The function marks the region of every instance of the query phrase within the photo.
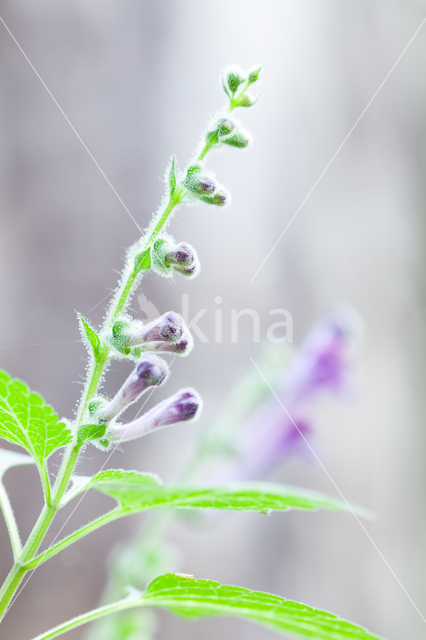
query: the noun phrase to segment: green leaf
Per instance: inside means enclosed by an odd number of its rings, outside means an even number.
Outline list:
[[[135,267],[135,271],[138,272],[144,270],[150,269],[151,265],[151,249],[150,247],[145,250],[139,254],[135,256],[135,262],[134,260]]]
[[[92,351],[94,356],[98,354],[101,343],[100,339],[96,332],[84,318],[81,314],[78,314],[81,325],[82,332],[85,339],[86,345],[89,351]]]
[[[115,498],[127,513],[161,508],[207,509],[241,511],[253,511],[265,513],[292,509],[313,510],[321,508],[336,510],[352,510],[343,501],[314,492],[282,485],[265,483],[239,483],[227,486],[207,487],[167,486],[160,484],[159,478],[150,474],[142,474],[132,471],[110,470],[99,474],[90,481],[90,487]],[[358,507],[354,508],[360,515],[366,515],[366,511]]]
[[[225,585],[209,580],[196,580],[191,576],[180,574],[165,574],[153,580],[144,594],[130,587],[128,596],[124,599],[83,614],[38,636],[32,640],[51,640],[71,630],[110,614],[135,608],[149,606],[168,610],[182,617],[193,619],[214,616],[235,616],[248,621],[256,623],[291,638],[313,640],[380,640],[380,637],[371,633],[364,628],[342,619],[331,613],[274,595],[233,586]]]
[[[175,163],[176,159],[174,155],[173,155],[171,159],[169,173],[169,182],[170,195],[171,197],[174,193],[176,188],[177,180],[176,182],[175,167]]]
[[[378,640],[378,636],[371,634],[365,629],[344,620],[328,612],[312,608],[307,605],[263,592],[253,591],[239,587],[223,585],[209,580],[197,580],[191,577],[174,574],[167,574],[157,578],[149,585],[145,594],[140,598],[141,604],[164,608],[184,617],[195,618],[220,615],[225,616],[233,615],[262,625],[275,631],[297,638],[307,638],[319,640]]]
[[[78,430],[77,435],[77,440],[79,444],[83,443],[90,440],[95,440],[101,438],[105,435],[106,429],[106,425],[92,424],[86,424],[81,426]]]
[[[41,396],[31,390],[20,380],[11,378],[6,372],[0,370],[0,437],[5,439],[26,449],[36,461],[39,467],[43,467],[45,461],[55,450],[68,444],[72,441],[72,435],[70,430],[63,422],[59,422],[57,416],[51,406],[46,404]]]

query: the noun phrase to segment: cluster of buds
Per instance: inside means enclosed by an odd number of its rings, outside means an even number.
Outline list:
[[[140,356],[136,366],[114,397],[108,401],[100,396],[93,399],[89,406],[90,421],[96,421],[100,428],[104,425],[101,438],[98,438],[100,445],[107,448],[110,443],[139,437],[165,426],[195,420],[200,413],[202,404],[200,396],[192,389],[184,389],[162,402],[139,418],[126,425],[114,424],[116,420],[124,410],[134,403],[146,392],[164,384],[169,376],[169,368],[164,359],[152,353],[142,353],[152,351],[182,355],[187,355],[193,347],[193,338],[181,316],[172,311],[164,314],[156,320],[145,325],[135,325],[126,316],[116,321],[113,326],[112,342],[119,340],[124,346],[124,352]],[[183,254],[174,258],[184,262],[189,260],[188,246],[182,245],[179,250]]]
[[[245,74],[239,67],[233,66],[225,69],[223,76],[223,89],[230,99],[230,103],[231,108],[240,107],[250,107],[258,100],[246,90],[259,79],[263,67],[256,67]]]

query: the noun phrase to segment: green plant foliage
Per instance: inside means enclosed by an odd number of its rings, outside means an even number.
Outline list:
[[[142,474],[132,471],[110,470],[98,474],[85,485],[81,487],[80,492],[90,488],[100,491],[114,498],[126,512],[162,508],[210,509],[240,511],[255,511],[265,513],[292,509],[313,510],[321,508],[336,510],[346,510],[351,509],[341,500],[303,489],[268,483],[238,483],[227,486],[209,487],[163,486],[157,477],[151,474]],[[366,513],[357,507],[358,513]]]
[[[365,629],[326,611],[315,609],[304,604],[266,593],[233,586],[225,585],[209,580],[196,580],[192,576],[170,573],[158,577],[150,583],[145,593],[131,589],[127,598],[77,617],[39,636],[32,640],[50,640],[70,630],[109,614],[139,607],[154,607],[168,610],[181,617],[192,619],[214,616],[235,616],[247,621],[256,623],[291,638],[315,640],[380,640],[379,636],[373,634]]]
[[[378,636],[372,634],[363,628],[341,619],[333,614],[273,595],[233,586],[226,586],[210,580],[196,580],[189,576],[180,576],[176,574],[166,574],[155,579],[141,598],[141,603],[168,609],[178,615],[190,618],[197,618],[207,616],[237,616],[262,625],[295,638],[307,638],[319,640],[378,640]]]
[[[49,455],[59,448],[71,443],[72,439],[71,431],[64,422],[59,422],[57,416],[52,407],[46,404],[41,396],[31,390],[20,380],[11,378],[6,372],[0,370],[0,437],[10,442],[21,446],[27,450],[35,460],[39,467],[43,467],[45,462]]]
[[[85,341],[88,348],[89,352],[93,352],[94,357],[98,354],[101,344],[100,338],[95,331],[85,319],[79,313],[79,321],[80,321],[83,333],[86,339]]]

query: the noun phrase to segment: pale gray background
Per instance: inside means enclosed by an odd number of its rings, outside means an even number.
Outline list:
[[[232,207],[223,211],[204,207],[180,210],[172,226],[176,238],[195,244],[203,265],[202,275],[192,283],[149,278],[142,289],[161,311],[179,307],[181,293],[190,293],[191,304],[211,309],[202,325],[212,337],[214,298],[222,295],[225,318],[231,308],[256,308],[266,330],[269,310],[283,306],[292,312],[298,341],[317,316],[336,303],[349,302],[359,309],[366,323],[366,340],[360,357],[362,376],[350,403],[325,402],[317,416],[318,446],[323,463],[346,497],[377,512],[377,521],[365,528],[425,616],[425,453],[423,387],[424,267],[425,25],[414,40],[252,285],[248,282],[425,17],[425,3],[406,0],[219,0],[215,1],[65,0],[1,1],[0,14],[140,225],[144,227],[161,199],[163,171],[172,151],[184,166],[208,117],[223,104],[217,75],[228,62],[266,64],[258,106],[242,115],[256,140],[247,154],[230,149],[209,161],[233,196]],[[0,336],[0,366],[21,377],[53,403],[60,415],[72,416],[85,367],[74,310],[86,313],[114,287],[124,248],[138,237],[137,229],[4,27],[0,24]],[[190,532],[179,526],[174,535],[184,549],[182,571],[298,599],[360,622],[390,640],[424,638],[425,624],[369,539],[351,515],[289,513],[269,517],[232,514],[211,532]],[[0,631],[1,640],[26,640],[55,624],[96,605],[104,583],[106,555],[117,539],[130,538],[139,521],[135,518],[112,525],[78,544],[80,563],[68,569],[59,556],[37,571],[12,608]],[[223,345],[199,344],[189,359],[177,362],[164,394],[194,384],[206,400],[204,418],[197,426],[180,427],[131,444],[114,454],[113,465],[155,471],[170,481],[187,454],[196,431],[206,425],[232,385],[258,355],[248,331],[232,346],[226,331]],[[218,620],[187,623],[163,614],[158,638],[272,638],[274,634],[241,622]],[[37,515],[41,497],[33,471],[12,471],[6,479],[26,534]],[[270,477],[336,493],[322,468],[298,460]],[[77,525],[108,505],[98,497],[88,496],[75,516]],[[11,562],[4,523],[0,523],[0,573],[4,578]],[[104,458],[91,448],[80,471],[97,471]],[[113,392],[128,369],[117,364],[108,376],[107,389]],[[94,323],[102,319],[102,303],[88,315]],[[83,638],[82,629],[67,637]]]

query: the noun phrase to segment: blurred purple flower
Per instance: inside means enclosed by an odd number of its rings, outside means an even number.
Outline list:
[[[338,309],[329,313],[316,322],[300,346],[293,354],[274,390],[252,413],[249,418],[240,428],[237,436],[236,449],[238,460],[235,466],[234,478],[260,477],[289,455],[297,453],[310,457],[312,453],[307,443],[315,430],[308,416],[310,405],[322,395],[331,393],[342,397],[349,389],[354,367],[353,358],[353,348],[362,332],[362,321],[353,309]]]

